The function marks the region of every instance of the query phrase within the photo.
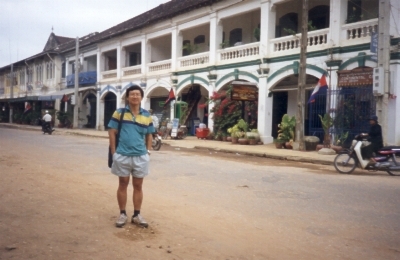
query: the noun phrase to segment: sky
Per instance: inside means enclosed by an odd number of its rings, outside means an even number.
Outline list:
[[[14,62],[30,57],[42,51],[52,31],[57,35],[72,38],[81,37],[93,32],[100,32],[149,10],[163,3],[168,2],[168,0],[0,0],[0,68],[9,65]]]

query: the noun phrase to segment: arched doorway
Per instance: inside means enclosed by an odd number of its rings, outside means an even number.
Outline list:
[[[205,103],[209,95],[208,90],[200,84],[191,84],[182,88],[178,95],[180,100],[187,103],[187,108],[183,111],[176,111],[176,114],[181,115],[181,124],[186,125],[188,129],[190,134],[195,135],[195,128],[202,122],[208,125],[208,110],[207,106],[203,106],[199,107],[199,104]],[[181,108],[179,107],[176,109],[178,110]]]
[[[108,92],[106,96],[104,98],[104,123],[105,129],[108,129],[108,123],[116,109],[116,99],[117,99],[116,95],[112,92]]]
[[[277,139],[278,133],[278,126],[281,122],[282,118],[284,114],[288,114],[290,116],[295,116],[297,111],[297,101],[298,79],[298,75],[291,75],[282,79],[277,83],[270,89],[273,95],[272,123],[272,127],[271,132],[273,137]],[[306,104],[304,113],[305,117],[304,127],[305,126],[304,131],[305,135],[310,135],[310,125],[311,121],[318,125],[313,125],[314,128],[322,128],[319,122],[318,126],[319,119],[318,114],[321,111],[314,111],[310,117],[310,111],[307,102],[311,94],[319,79],[311,75],[306,75],[306,90],[304,103]],[[319,97],[318,101],[319,100],[326,100],[326,92],[324,97]],[[320,101],[318,107],[321,107],[325,109],[325,107]]]
[[[168,98],[169,92],[165,87],[159,86],[151,90],[151,92],[147,94],[148,100],[149,98],[150,107],[153,111],[153,114],[158,117],[160,123],[166,121],[167,118],[170,118],[170,106],[164,106],[165,102]]]
[[[96,126],[96,121],[97,109],[96,111],[97,105],[97,99],[95,94],[91,93],[90,93],[84,98],[83,103],[83,107],[85,110],[86,111],[82,111],[85,113],[87,121],[85,125],[83,125],[87,128],[95,128]]]

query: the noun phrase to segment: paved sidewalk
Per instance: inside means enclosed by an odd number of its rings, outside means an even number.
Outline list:
[[[274,144],[258,145],[241,145],[228,142],[205,140],[198,139],[195,137],[188,137],[182,140],[170,140],[172,139],[163,140],[163,143],[175,147],[199,149],[206,149],[229,153],[233,153],[263,157],[277,159],[303,162],[328,165],[332,165],[335,155],[321,155],[314,151],[309,151],[305,152],[283,149],[276,149]],[[78,135],[90,137],[108,138],[108,131],[98,131],[91,129],[75,129],[55,128],[54,134],[60,133],[74,135]],[[11,128],[29,130],[38,131],[42,130],[40,126],[21,125],[17,124],[0,123],[0,128]]]

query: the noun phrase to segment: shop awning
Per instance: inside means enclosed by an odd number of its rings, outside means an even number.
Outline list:
[[[9,98],[4,99],[0,99],[0,102],[21,102],[32,101],[36,101],[38,100],[38,96],[25,96],[25,97]]]
[[[70,95],[74,94],[75,90],[74,88],[68,88],[59,91],[55,91],[47,93],[38,97],[38,100],[48,101],[51,100],[61,99],[64,95]],[[82,92],[88,90],[93,90],[96,88],[92,86],[90,87],[82,87],[78,89],[78,92]]]

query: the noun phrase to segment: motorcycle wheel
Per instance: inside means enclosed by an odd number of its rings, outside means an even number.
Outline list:
[[[357,162],[356,161],[353,157],[348,154],[339,154],[335,157],[334,162],[334,166],[336,170],[340,173],[347,174],[349,174],[354,171],[357,166]]]
[[[392,176],[400,176],[400,171],[388,170],[387,169],[387,173]],[[396,158],[397,164],[400,160],[400,156],[396,156]],[[387,161],[392,162],[393,162],[393,158],[391,158]],[[397,160],[398,158],[398,162]]]
[[[153,143],[152,147],[154,151],[155,150],[158,151],[161,147],[161,140],[157,139],[152,141],[156,143]]]

